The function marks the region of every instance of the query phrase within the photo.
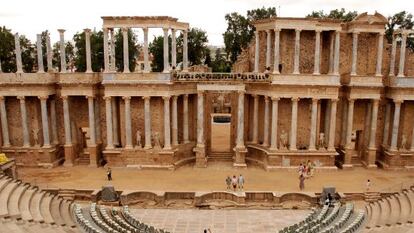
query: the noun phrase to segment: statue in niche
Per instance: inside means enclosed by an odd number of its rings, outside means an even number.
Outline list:
[[[402,136],[401,147],[400,145],[400,150],[406,150],[407,146],[407,137],[404,133]]]
[[[280,136],[280,149],[286,150],[288,146],[288,136],[287,134],[283,129]]]
[[[319,135],[318,144],[319,150],[324,149],[325,149],[325,134],[321,132]]]
[[[356,131],[352,131],[351,136],[351,144],[350,142],[349,148],[355,150],[356,148],[356,140],[357,136]]]
[[[136,147],[138,148],[142,148],[141,141],[141,133],[138,129],[136,132]]]
[[[39,130],[38,128],[34,128],[32,131],[33,134],[34,146],[37,147],[39,146]]]
[[[160,137],[159,132],[155,131],[152,136],[153,138],[153,140],[154,148],[159,149],[161,148],[160,139]]]

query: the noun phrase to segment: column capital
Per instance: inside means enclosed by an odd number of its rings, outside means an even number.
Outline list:
[[[293,97],[291,98],[292,102],[297,102],[301,99],[298,97]]]
[[[57,29],[59,33],[59,34],[63,35],[65,31],[65,29]]]
[[[162,97],[164,101],[169,101],[171,97],[172,96],[164,96]]]
[[[91,32],[91,29],[87,28],[85,28],[84,31],[87,35],[88,34]]]
[[[145,100],[150,100],[151,96],[142,96],[142,99]]]
[[[317,98],[312,98],[312,103],[319,103],[317,102],[321,99]]]
[[[401,104],[405,101],[403,100],[397,99],[393,99],[393,102],[396,104]]]
[[[128,28],[126,27],[122,27],[121,30],[123,33],[128,32]]]
[[[178,98],[178,95],[173,95],[172,98],[175,102]]]
[[[240,95],[241,94],[245,94],[246,91],[244,90],[239,90],[236,92]]]
[[[279,28],[274,28],[274,30],[273,28],[274,32],[280,32],[282,30]]]
[[[256,94],[251,94],[252,97],[256,99],[260,96]]]
[[[264,99],[267,104],[270,100],[269,101],[270,98],[268,97],[270,96],[264,95]]]
[[[68,97],[70,96],[64,95],[59,97],[63,100],[68,100]]]
[[[162,29],[164,32],[168,32],[169,29],[171,29],[167,27],[163,27]]]
[[[105,96],[102,98],[106,101],[110,101],[112,96]]]
[[[385,34],[385,32],[383,31],[381,32],[379,32],[378,35],[380,36],[384,36]]]
[[[104,29],[103,27],[103,32],[106,33],[108,33],[109,29],[105,27]]]
[[[339,99],[337,98],[333,98],[335,99],[330,99],[331,102],[338,102]]]
[[[148,31],[148,27],[143,27],[142,29],[144,33],[147,33]]]
[[[204,94],[204,90],[197,90],[197,94],[199,95],[203,95]]]
[[[272,96],[271,99],[273,101],[279,101],[280,99],[280,97]]]
[[[296,34],[297,33],[299,33],[303,30],[301,29],[295,29]]]
[[[348,101],[354,103],[356,99],[352,98],[347,98]]]
[[[5,100],[5,96],[0,96],[0,101],[1,101]]]
[[[190,94],[185,94],[183,95],[184,99],[188,99],[189,95]]]
[[[38,99],[43,100],[47,100],[48,98],[48,96],[38,96]]]
[[[373,103],[375,104],[379,104],[379,99],[372,99]]]
[[[270,29],[267,29],[265,30],[267,34],[270,34],[271,29],[270,31]]]
[[[255,32],[254,32],[256,36],[258,35],[260,31],[256,29]]]
[[[17,96],[17,100],[18,99],[22,102],[26,101],[25,100],[25,96]]]
[[[85,98],[88,99],[94,99],[96,97],[91,95],[86,95]]]
[[[361,33],[358,31],[354,31],[352,32],[353,36],[357,36]]]
[[[125,101],[130,101],[131,100],[131,96],[124,96],[121,98]]]
[[[320,33],[324,30],[320,29],[316,29],[315,31],[316,33]]]

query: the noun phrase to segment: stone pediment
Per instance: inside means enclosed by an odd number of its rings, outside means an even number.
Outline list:
[[[376,24],[384,24],[384,25],[388,22],[386,17],[379,13],[375,12],[375,14],[371,15],[366,12],[360,14],[351,21],[351,24],[371,24],[369,25]]]

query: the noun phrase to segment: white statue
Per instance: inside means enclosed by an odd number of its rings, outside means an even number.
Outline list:
[[[407,144],[407,137],[404,133],[402,136],[401,147],[400,145],[400,150],[406,150]]]
[[[280,149],[282,149],[286,150],[288,145],[288,136],[287,134],[283,129],[280,136]]]
[[[161,147],[160,140],[160,136],[158,132],[156,131],[155,131],[152,136],[153,136],[154,149],[155,148],[160,149]]]
[[[325,149],[325,134],[321,132],[319,135],[318,143],[319,149]]]
[[[141,133],[138,129],[136,132],[136,147],[141,148],[142,147],[141,142]]]

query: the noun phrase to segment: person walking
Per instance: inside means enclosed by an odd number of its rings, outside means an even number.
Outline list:
[[[231,182],[233,187],[233,191],[236,191],[237,189],[237,183],[238,181],[235,175],[233,175],[232,182]]]
[[[111,168],[108,167],[107,172],[107,177],[108,181],[111,181],[112,179],[112,173]]]
[[[298,169],[299,175],[302,175],[304,171],[304,167],[302,163],[301,162]]]
[[[243,191],[245,179],[244,178],[241,173],[240,176],[238,178],[238,183],[239,191]]]
[[[227,177],[225,181],[227,186],[227,190],[231,190],[231,186],[232,180],[230,176],[227,176]]]
[[[305,178],[303,174],[302,173],[299,177],[299,182],[300,180],[299,187],[301,191],[304,190],[305,186],[304,188],[304,184]]]

